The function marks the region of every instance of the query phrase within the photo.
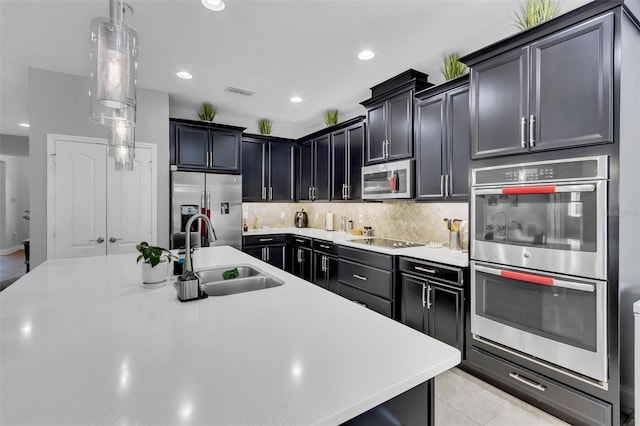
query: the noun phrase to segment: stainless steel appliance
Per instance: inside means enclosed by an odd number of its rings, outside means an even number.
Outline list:
[[[368,245],[387,248],[396,248],[419,247],[424,245],[424,244],[392,239],[375,237],[371,238],[357,239],[350,241],[355,243]]]
[[[375,200],[382,199],[394,199],[413,198],[414,194],[414,188],[413,184],[414,176],[414,160],[403,160],[398,161],[362,167],[362,198]]]
[[[578,378],[602,385],[608,381],[607,320],[607,206],[608,156],[597,156],[472,169],[472,187],[470,232],[471,266],[471,329],[474,339]]]
[[[606,279],[607,254],[606,249],[606,228],[608,164],[606,156],[600,156],[474,169],[472,174],[471,219],[471,259],[590,278]]]
[[[303,208],[301,211],[296,212],[295,217],[295,226],[298,228],[304,228],[308,226],[308,217],[306,212],[305,212]]]
[[[203,213],[210,218],[217,237],[217,242],[209,241],[208,234],[205,227],[201,225],[199,220],[194,222],[191,227],[191,239],[196,246],[207,245],[229,245],[241,250],[242,230],[242,177],[238,175],[229,175],[174,171],[171,175],[171,212],[170,247],[174,249],[184,246],[186,233],[186,224],[190,217],[198,213]]]

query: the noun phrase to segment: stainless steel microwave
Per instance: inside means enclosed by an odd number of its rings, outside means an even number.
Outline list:
[[[400,160],[402,161],[391,162],[362,167],[362,198],[372,200],[397,199],[409,199],[414,197],[414,160]]]

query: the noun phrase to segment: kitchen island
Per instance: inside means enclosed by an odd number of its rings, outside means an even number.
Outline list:
[[[51,260],[45,262],[0,295],[0,424],[154,424],[231,425],[268,424],[272,425],[341,424],[421,385],[432,383],[432,378],[459,363],[460,351],[233,249],[226,246],[198,250],[194,256],[194,268],[249,265],[284,281],[283,285],[269,289],[180,303],[172,285],[154,289],[143,289],[135,254]],[[434,394],[420,403],[432,410]]]

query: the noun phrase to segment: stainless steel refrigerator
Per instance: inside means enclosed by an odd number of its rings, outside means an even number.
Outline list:
[[[201,226],[199,221],[194,221],[191,230],[191,243],[200,246],[204,244],[212,246],[229,245],[241,250],[242,230],[242,175],[230,175],[173,171],[171,175],[171,214],[170,245],[173,250],[184,246],[186,233],[185,227],[189,218],[198,213],[203,213],[210,217],[217,241],[209,240],[207,232]]]

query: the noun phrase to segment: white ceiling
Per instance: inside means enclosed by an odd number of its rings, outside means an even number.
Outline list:
[[[199,0],[127,0],[136,11],[124,19],[138,31],[140,47],[138,86],[168,92],[172,105],[196,106],[203,101],[210,101],[221,111],[254,119],[264,117],[302,129],[321,121],[325,109],[351,110],[370,95],[369,88],[409,68],[428,73],[435,84],[443,81],[440,71],[443,53],[451,51],[468,53],[517,32],[512,18],[521,0],[228,0],[223,12],[211,12],[202,7]],[[84,76],[88,74],[88,28],[91,17],[108,15],[108,0],[0,0],[0,134],[28,135],[17,123],[28,121],[28,66]],[[239,96],[223,91],[227,85],[255,91],[252,97]],[[376,57],[369,61],[359,61],[355,55],[364,48],[375,50]],[[562,0],[563,13],[584,4],[587,0]],[[188,81],[177,78],[175,72],[188,69],[195,77]],[[291,104],[288,99],[294,95],[302,96],[303,103]]]

